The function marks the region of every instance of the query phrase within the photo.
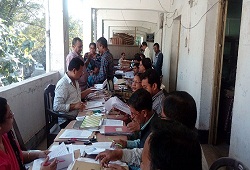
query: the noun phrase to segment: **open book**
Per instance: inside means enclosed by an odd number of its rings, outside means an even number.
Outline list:
[[[113,108],[115,108],[125,113],[130,114],[131,114],[129,106],[125,103],[121,101],[118,97],[114,96],[116,97],[112,97],[107,101],[106,101],[104,106],[105,108],[108,112]]]

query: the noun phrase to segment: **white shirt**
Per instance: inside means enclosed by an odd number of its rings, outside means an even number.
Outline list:
[[[150,55],[150,50],[147,46],[144,51],[144,54],[146,58],[150,58],[152,62],[152,59]]]

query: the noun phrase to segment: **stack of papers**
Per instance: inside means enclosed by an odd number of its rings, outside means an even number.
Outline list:
[[[116,97],[112,97],[107,101],[106,101],[104,106],[107,111],[109,111],[113,108],[115,108],[125,113],[130,115],[131,114],[129,106],[125,103],[121,101],[118,97],[114,96]]]
[[[49,162],[51,162],[56,158],[58,163],[57,164],[57,170],[67,168],[74,160],[73,153],[69,153],[65,144],[63,143],[52,150],[48,155],[50,159]],[[41,166],[41,163],[44,162],[45,158],[41,158],[34,160],[34,161],[32,169],[35,170],[40,170]]]
[[[83,130],[69,129],[65,129],[65,130],[59,138],[60,139],[73,139],[71,138],[78,139],[87,139],[92,135],[92,131],[87,130]]]

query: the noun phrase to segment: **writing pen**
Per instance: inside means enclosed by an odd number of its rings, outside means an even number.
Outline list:
[[[111,140],[111,141],[116,144],[113,144],[122,148],[124,147],[120,144],[115,142],[113,139],[109,138],[107,139]]]

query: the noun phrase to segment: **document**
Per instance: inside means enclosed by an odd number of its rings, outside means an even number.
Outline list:
[[[69,153],[65,144],[63,143],[62,143],[51,151],[48,155],[50,159],[48,162],[52,162],[55,159],[57,159],[57,170],[60,170],[68,167],[74,160],[73,153]],[[46,158],[41,158],[34,160],[34,162],[32,168],[34,170],[40,170],[41,166],[41,163],[43,163],[45,159]]]
[[[134,72],[132,71],[127,71],[129,72],[125,72],[125,74],[124,78],[128,78],[133,79],[134,77]]]
[[[108,119],[104,119],[103,122],[103,124],[101,125],[106,126],[123,126],[123,121],[122,120]]]
[[[107,111],[109,111],[113,108],[115,108],[121,111],[130,115],[131,114],[129,106],[125,103],[121,101],[118,97],[114,96],[116,97],[112,97],[107,101],[106,101],[104,106]]]
[[[102,101],[88,101],[86,105],[85,109],[90,109],[95,108],[102,107],[105,105],[103,103],[106,101],[102,100],[104,101],[100,100]]]
[[[68,139],[74,138],[79,139],[88,139],[90,135],[91,136],[92,135],[92,131],[86,130],[69,129],[65,129],[65,130],[59,138],[60,139],[65,139],[63,138]]]

